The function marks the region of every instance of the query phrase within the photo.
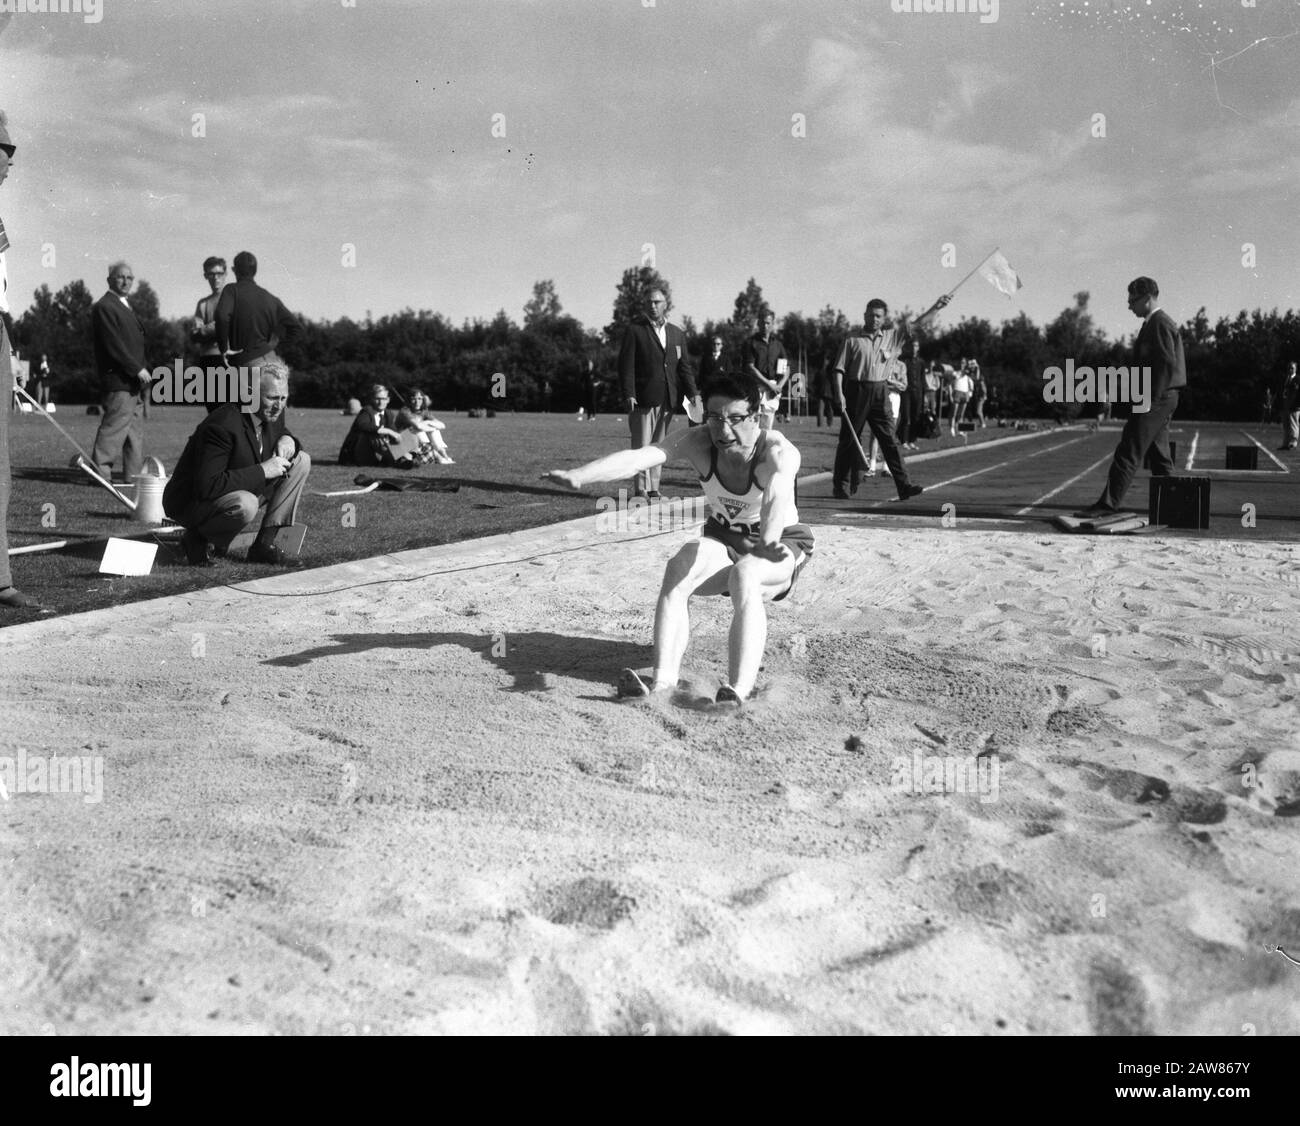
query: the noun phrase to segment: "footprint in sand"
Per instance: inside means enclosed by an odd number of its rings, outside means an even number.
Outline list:
[[[1088,1013],[1093,1033],[1104,1036],[1118,1036],[1153,1035],[1153,1030],[1149,1022],[1146,992],[1140,981],[1115,958],[1104,957],[1095,960],[1089,969],[1087,983]]]
[[[544,889],[534,898],[533,909],[551,923],[593,930],[609,930],[622,920],[628,918],[636,906],[636,899],[621,894],[611,881],[589,877],[584,877]]]

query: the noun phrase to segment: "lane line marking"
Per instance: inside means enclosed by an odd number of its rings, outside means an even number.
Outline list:
[[[1107,455],[1089,467],[1057,488],[1037,499],[1029,505],[1015,513],[1016,516],[1028,515],[1031,511],[1057,495],[1101,466],[1112,460],[1113,453]]]
[[[1271,460],[1277,465],[1282,472],[1289,472],[1289,467],[1278,459],[1271,450],[1267,449],[1262,443],[1251,434],[1242,429],[1238,431],[1253,443]]]
[[[1081,442],[1087,441],[1087,437],[1079,437],[1035,452],[1023,458],[1009,460],[989,467],[951,478],[947,480],[925,486],[925,492],[928,493],[951,484],[966,480],[979,475],[1012,465],[1021,463],[1050,452]],[[869,507],[874,508],[881,505],[899,503],[896,499],[876,502]]]
[[[1192,470],[1194,461],[1196,455],[1200,434],[1198,429],[1194,434],[1188,454],[1187,460],[1184,469],[1188,471]]]

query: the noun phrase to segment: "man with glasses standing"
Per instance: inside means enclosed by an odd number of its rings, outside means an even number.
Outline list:
[[[882,299],[874,298],[866,306],[863,333],[846,340],[832,369],[835,401],[842,414],[841,425],[833,472],[833,495],[835,499],[848,499],[847,485],[863,469],[860,437],[865,426],[870,426],[871,432],[879,444],[901,501],[920,494],[924,489],[910,482],[894,433],[894,423],[890,416],[889,382],[895,363],[912,344],[912,334],[906,322],[887,327],[888,307]],[[922,327],[949,302],[951,296],[944,294],[914,322],[917,328]]]
[[[143,327],[127,299],[134,281],[133,270],[124,261],[110,266],[108,278],[109,291],[94,304],[91,317],[95,363],[102,390],[102,415],[91,452],[97,471],[107,479],[111,479],[112,463],[121,458],[123,478],[130,485],[141,470],[143,459],[143,394],[147,394],[152,375],[146,365]]]
[[[226,280],[226,261],[222,258],[211,256],[203,262],[203,275],[212,291],[197,302],[191,329],[191,341],[200,351],[199,366],[203,367],[208,376],[204,387],[220,387],[225,385],[223,381],[210,375],[213,369],[224,369],[225,363],[216,335],[216,311],[220,296]],[[204,403],[209,414],[223,404],[219,401]]]
[[[704,387],[704,425],[683,431],[660,443],[609,455],[572,470],[547,472],[544,478],[575,489],[659,468],[670,460],[686,460],[698,474],[712,513],[698,539],[683,546],[667,564],[656,608],[654,632],[654,668],[648,679],[630,668],[623,671],[616,686],[620,697],[648,696],[675,689],[689,638],[689,599],[693,596],[725,596],[733,602],[733,617],[729,635],[728,678],[717,691],[715,703],[737,706],[753,692],[762,661],[767,631],[766,602],[786,599],[813,550],[813,531],[799,520],[794,493],[801,454],[779,431],[760,429],[760,386],[746,377],[718,376]]]
[[[645,293],[645,316],[630,325],[624,334],[619,353],[619,374],[629,425],[632,449],[637,450],[663,440],[667,435],[672,416],[680,401],[679,376],[687,396],[699,406],[699,397],[683,331],[666,320],[668,301],[663,289],[653,288]],[[636,475],[632,483],[631,496],[659,500],[660,462]]]

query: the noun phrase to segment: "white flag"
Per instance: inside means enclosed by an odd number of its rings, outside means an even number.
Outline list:
[[[1010,297],[1023,286],[1017,273],[1000,251],[996,251],[978,268],[978,273],[998,290]]]

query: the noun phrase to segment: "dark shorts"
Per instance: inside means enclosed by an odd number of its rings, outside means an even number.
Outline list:
[[[721,543],[725,546],[732,561],[736,561],[743,555],[751,553],[756,544],[759,531],[759,525],[729,525],[712,515],[702,528],[701,536]],[[814,535],[809,525],[800,523],[786,527],[783,531],[780,542],[793,552],[802,553],[793,570],[789,585],[779,594],[773,597],[773,601],[782,601],[788,596],[804,567],[810,559],[814,545]],[[722,596],[729,596],[730,591],[724,591]]]

